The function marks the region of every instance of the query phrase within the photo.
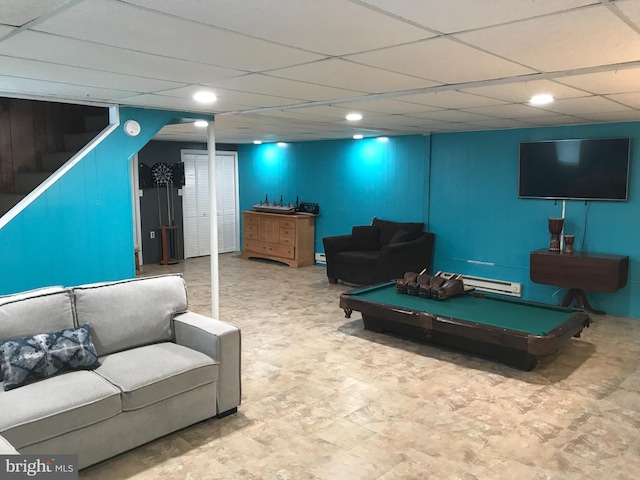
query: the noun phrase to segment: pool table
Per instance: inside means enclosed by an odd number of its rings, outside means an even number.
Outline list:
[[[394,281],[341,293],[340,306],[348,319],[354,310],[361,312],[365,328],[378,332],[386,331],[406,337],[440,344],[461,349],[495,359],[514,367],[528,371],[533,369],[540,358],[554,354],[558,350],[560,343],[572,337],[578,337],[584,328],[589,326],[591,320],[585,312],[507,297],[471,292],[441,301],[403,294],[396,291]]]

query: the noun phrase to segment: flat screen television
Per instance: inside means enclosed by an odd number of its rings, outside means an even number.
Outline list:
[[[599,138],[597,139],[578,139],[526,142],[520,143],[519,166],[519,198],[531,198],[624,201],[628,195],[628,179],[630,152],[630,138]]]

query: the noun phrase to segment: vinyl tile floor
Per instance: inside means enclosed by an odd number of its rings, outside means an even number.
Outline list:
[[[634,480],[640,477],[640,319],[593,314],[591,327],[562,347],[558,354],[541,362],[532,372],[525,372],[457,351],[364,330],[358,311],[348,320],[338,305],[339,294],[353,287],[328,284],[324,267],[312,266],[295,269],[273,262],[241,259],[238,253],[219,255],[220,287],[220,318],[241,327],[243,399],[237,414],[196,424],[80,472],[80,479],[165,479],[390,480],[403,479]],[[188,287],[190,310],[210,315],[210,258],[189,259],[173,266],[142,266],[142,276],[182,271]]]

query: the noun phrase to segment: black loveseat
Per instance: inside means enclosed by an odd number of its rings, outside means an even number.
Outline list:
[[[407,271],[419,272],[425,269],[430,273],[432,262],[435,237],[433,233],[423,231],[424,223],[402,223],[374,218],[370,226],[354,226],[351,235],[332,236],[323,238],[327,267],[327,276],[330,283],[335,283],[339,280],[349,283],[361,285],[370,285],[403,277]]]

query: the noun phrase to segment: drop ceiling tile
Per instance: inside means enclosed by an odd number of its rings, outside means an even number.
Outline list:
[[[136,93],[122,90],[98,88],[87,86],[74,85],[63,83],[57,83],[49,81],[27,79],[3,75],[0,78],[0,91],[8,93],[28,94],[29,95],[47,97],[54,97],[73,100],[81,102],[108,102],[112,99],[120,99],[125,98]]]
[[[416,114],[411,114],[411,116],[439,121],[454,122],[473,122],[483,120],[488,118],[488,116],[472,112],[457,110],[441,110],[439,111]]]
[[[617,9],[624,15],[632,21],[636,26],[640,25],[640,3],[634,0],[627,0],[621,1],[617,0],[612,6]]]
[[[19,53],[19,57],[64,65],[83,67],[102,71],[134,75],[154,79],[190,83],[197,83],[229,78],[243,74],[242,71],[213,66],[118,48],[95,44],[44,33],[24,31],[0,43],[0,54],[15,56]]]
[[[623,112],[615,111],[617,112],[610,112],[592,113],[582,114],[581,117],[588,120],[596,122],[615,122],[636,121],[640,121],[640,110],[631,109]],[[637,104],[640,108],[640,97],[637,97]]]
[[[216,94],[218,99],[217,104],[222,102],[232,104],[243,105],[245,109],[264,107],[285,106],[300,103],[297,99],[279,97],[275,96],[258,94],[259,93],[237,92],[232,90],[216,89],[194,85],[189,85],[169,90],[165,90],[162,94],[168,96],[173,96],[187,99],[191,99],[195,93],[202,90],[211,91]]]
[[[234,125],[254,128],[261,133],[268,132],[285,130],[294,132],[299,131],[314,131],[319,134],[325,131],[333,131],[337,129],[336,123],[327,118],[308,117],[301,120],[295,116],[292,117],[286,116],[286,112],[280,112],[282,115],[271,115],[272,112],[264,112],[266,113],[234,115],[220,115],[216,118],[224,122],[223,125],[227,125],[230,121]]]
[[[512,24],[460,34],[455,36],[468,43],[516,62],[544,71],[556,71],[633,61],[640,57],[640,40],[637,33],[603,6],[590,7]]]
[[[568,115],[554,114],[547,115],[541,115],[533,117],[526,117],[519,120],[525,121],[533,125],[544,126],[565,125],[569,125],[580,124],[585,123],[585,119]]]
[[[285,115],[292,111],[303,115],[308,115],[327,118],[336,121],[346,121],[345,116],[353,110],[341,106],[321,105],[319,106],[314,106],[289,110],[285,111]],[[357,125],[357,122],[352,123]]]
[[[515,102],[517,103],[528,102],[533,95],[545,93],[551,94],[555,99],[572,98],[584,96],[588,96],[589,94],[573,88],[548,80],[535,80],[524,82],[518,82],[484,86],[464,89],[459,91],[493,98],[508,102]]]
[[[640,109],[640,92],[633,92],[629,93],[625,93],[609,95],[608,94],[607,98],[613,101],[618,102],[633,108]]]
[[[471,122],[471,124],[480,128],[485,129],[506,129],[519,128],[530,127],[533,125],[531,123],[524,121],[512,119],[505,119],[484,117],[487,119],[481,120],[475,120]]]
[[[266,74],[256,73],[213,82],[202,82],[203,85],[222,88],[230,90],[246,92],[259,92],[266,95],[295,98],[299,100],[308,101],[319,101],[333,99],[338,99],[362,95],[365,92],[348,90],[299,81],[292,80],[274,77]]]
[[[351,55],[346,58],[366,65],[403,73],[445,84],[453,84],[514,76],[535,73],[530,69],[449,39],[440,37],[419,42],[361,54]]]
[[[630,69],[621,69],[612,71],[564,77],[558,81],[561,83],[585,90],[594,94],[609,94],[635,92],[640,91],[640,68],[634,68]]]
[[[330,59],[308,64],[281,69],[269,72],[273,76],[334,87],[370,93],[377,93],[399,91],[434,86],[438,83],[397,73],[370,67],[339,59]]]
[[[466,109],[467,111],[484,115],[502,118],[508,118],[521,119],[538,116],[549,115],[550,111],[521,104],[515,104],[498,105],[494,106],[474,107]]]
[[[351,102],[338,104],[339,106],[363,113],[367,112],[371,112],[375,114],[383,113],[390,114],[402,114],[428,112],[433,111],[440,110],[439,108],[415,103],[406,102],[390,99],[378,99],[380,100],[375,100]]]
[[[2,0],[2,13],[0,17],[0,22],[5,24],[19,27],[41,16],[53,11],[69,2],[69,0]]]
[[[339,116],[335,116],[320,115],[310,112],[310,108],[297,108],[299,109],[279,110],[271,110],[267,112],[263,112],[259,114],[270,118],[274,117],[287,120],[294,120],[302,122],[334,122]]]
[[[239,2],[217,2],[213,6],[207,2],[195,0],[130,0],[131,3],[234,31],[286,45],[295,45],[299,48],[327,55],[336,56],[410,42],[429,37],[433,34],[395,18],[346,0],[301,1],[297,0],[243,0]]]
[[[2,37],[3,37],[16,30],[18,29],[8,26],[4,25],[0,25],[0,45],[2,41]]]
[[[512,0],[446,0],[446,5],[440,2],[426,2],[422,0],[406,0],[391,2],[387,0],[363,0],[364,2],[441,32],[450,33],[505,23],[560,11],[594,3],[593,0],[556,0],[552,1]]]
[[[134,76],[93,70],[48,63],[37,62],[32,60],[19,59],[0,55],[0,74],[9,75],[16,77],[77,85],[90,85],[95,87],[148,93],[183,86],[184,84]]]
[[[447,133],[463,131],[475,131],[480,129],[477,126],[469,124],[462,123],[446,122],[442,122],[444,123],[434,124],[429,126],[431,132],[436,133]]]
[[[452,109],[476,107],[484,106],[501,105],[505,104],[505,101],[453,90],[443,91],[397,97],[404,101],[440,108],[447,108]]]
[[[257,71],[288,66],[320,59],[321,56],[293,48],[266,42],[213,27],[167,15],[160,14],[119,2],[105,2],[101,0],[86,0],[36,26],[37,30],[97,43],[175,58],[248,71]],[[74,25],[74,29],[69,29],[69,25]]]
[[[159,94],[143,94],[141,95],[131,95],[120,99],[121,103],[133,106],[180,110],[194,112],[198,112],[211,113],[215,114],[221,111],[230,111],[248,108],[246,105],[231,104],[218,101],[211,105],[204,106],[188,98],[173,97]]]
[[[392,114],[390,115],[373,115],[365,117],[361,122],[358,122],[358,126],[362,126],[364,128],[370,128],[374,127],[379,128],[385,127],[392,128],[396,128],[404,126],[416,126],[424,124],[421,118],[397,114]]]
[[[544,109],[553,112],[570,115],[580,115],[593,112],[599,112],[622,111],[627,110],[630,108],[602,97],[592,96],[572,99],[563,99],[544,106]]]

